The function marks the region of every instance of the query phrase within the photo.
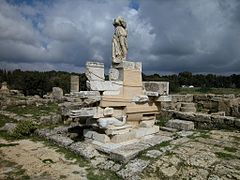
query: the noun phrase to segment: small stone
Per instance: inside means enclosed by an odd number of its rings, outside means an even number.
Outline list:
[[[147,150],[146,156],[152,158],[156,158],[162,155],[164,153],[158,150],[149,150],[148,152]]]
[[[176,171],[177,173],[177,168],[176,170],[175,166],[163,167],[165,166],[161,167],[161,170],[164,176],[169,177],[173,177],[171,176],[175,175]]]
[[[0,130],[5,131],[6,131],[11,134],[13,133],[17,125],[15,124],[17,123],[5,123],[5,125],[4,126],[0,128]]]

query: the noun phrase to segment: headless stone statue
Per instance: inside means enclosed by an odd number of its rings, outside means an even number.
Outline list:
[[[119,63],[126,60],[128,48],[127,35],[127,25],[125,21],[122,17],[116,17],[118,18],[114,19],[113,25],[115,28],[115,30],[112,41],[112,59],[113,63]]]

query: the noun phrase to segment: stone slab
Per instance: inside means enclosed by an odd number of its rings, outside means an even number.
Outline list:
[[[164,96],[161,96],[155,101],[160,102],[171,102],[172,100],[172,96],[168,95],[170,96],[162,95]]]
[[[167,127],[174,128],[180,130],[193,130],[194,128],[194,123],[190,121],[186,121],[177,119],[172,119],[174,120],[169,120],[166,124]]]
[[[149,81],[145,81],[144,83],[143,81],[143,86],[146,91],[151,91],[160,93],[158,94],[160,95],[168,95],[169,93],[169,82],[165,82]]]
[[[71,95],[81,98],[98,97],[100,98],[100,93],[97,91],[80,91],[78,92],[71,92]]]
[[[147,91],[146,90],[145,95],[152,97],[158,97],[160,95],[158,94],[160,93],[151,91]]]
[[[136,134],[135,131],[131,131],[127,132],[123,134],[117,134],[112,136],[111,138],[111,142],[114,143],[119,143],[128,141],[132,140],[136,138]]]
[[[92,81],[87,81],[86,84],[88,89],[94,91],[119,91],[123,86],[123,82],[121,81],[94,81],[90,80]]]
[[[104,71],[104,64],[99,62],[86,62],[86,71],[85,73],[88,80],[93,81],[103,81],[105,80]]]
[[[110,142],[110,139],[107,135],[98,133],[96,131],[92,131],[87,129],[84,129],[83,133],[84,137],[90,139],[101,142],[102,143],[106,143]]]
[[[159,132],[159,126],[153,126],[151,127],[142,127],[135,129],[136,134],[136,138],[139,138],[149,135]]]

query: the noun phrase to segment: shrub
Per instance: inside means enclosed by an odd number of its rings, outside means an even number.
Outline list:
[[[36,124],[33,121],[29,120],[24,120],[26,121],[22,121],[18,123],[13,133],[13,136],[18,137],[28,136],[32,134],[37,128]]]

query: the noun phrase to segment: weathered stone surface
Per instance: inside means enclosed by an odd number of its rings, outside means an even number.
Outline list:
[[[127,132],[123,134],[117,134],[112,136],[111,138],[111,142],[113,143],[117,143],[126,142],[132,140],[136,138],[136,134],[135,131],[131,131]]]
[[[158,150],[149,150],[148,152],[147,150],[146,156],[152,158],[156,158],[162,155],[164,153]]]
[[[155,125],[155,120],[156,119],[152,120],[141,121],[139,126],[142,127],[148,128],[153,127],[154,123]]]
[[[52,90],[52,98],[56,100],[62,100],[63,98],[63,90],[59,87],[53,87]]]
[[[79,110],[71,110],[71,114],[70,117],[93,117],[95,115],[96,109],[95,107],[90,107],[92,108],[83,108]]]
[[[186,121],[177,119],[172,119],[174,120],[169,120],[166,125],[167,127],[174,128],[180,130],[193,130],[194,128],[194,123],[190,121]]]
[[[110,138],[105,134],[101,134],[95,131],[84,129],[83,133],[85,138],[91,139],[102,143],[108,143],[110,142]]]
[[[121,81],[115,81],[117,82],[113,81],[87,81],[87,86],[89,90],[96,91],[119,91],[123,86],[123,82]]]
[[[0,93],[3,94],[9,94],[10,92],[7,86],[7,82],[3,82],[1,86]]]
[[[119,80],[119,70],[115,68],[111,68],[109,71],[109,80],[111,81],[115,81]]]
[[[158,97],[160,95],[158,94],[160,93],[151,91],[147,91],[146,90],[145,95],[152,97]]]
[[[125,179],[127,179],[135,175],[140,172],[141,172],[149,165],[150,161],[147,161],[139,159],[135,159],[135,160],[130,161],[123,169],[117,172],[117,174],[121,177]]]
[[[104,116],[112,116],[114,112],[114,109],[112,108],[106,107],[103,111]]]
[[[171,132],[176,132],[178,130],[173,128],[162,126],[164,127],[160,127],[161,130]]]
[[[70,85],[71,83],[70,91],[73,92],[79,92],[79,76],[77,75],[71,75],[71,81]]]
[[[85,74],[88,80],[91,81],[104,81],[105,77],[104,76],[104,64],[99,62],[86,62],[86,69]]]
[[[112,135],[123,134],[129,132],[131,129],[132,131],[132,126],[130,125],[125,125],[116,127],[114,126],[110,127],[109,126],[105,132],[107,135]]]
[[[120,69],[129,70],[133,70],[142,71],[142,62],[136,62],[124,61],[118,64],[114,65],[115,68]]]
[[[104,118],[100,118],[98,119],[98,123],[101,128],[106,128],[111,125],[116,126],[122,126],[126,123],[125,119],[124,121],[121,121],[114,117],[108,117]]]
[[[114,20],[113,24],[115,28],[115,31],[112,40],[112,62],[115,63],[119,63],[125,61],[126,61],[127,54],[128,50],[128,46],[127,35],[128,37],[127,26],[126,22],[122,17],[118,17]]]
[[[145,81],[144,83],[143,81],[143,86],[146,91],[151,91],[160,93],[158,94],[160,95],[168,95],[169,93],[169,82],[163,82],[149,81]]]
[[[87,159],[91,159],[100,155],[94,147],[90,144],[82,142],[79,142],[71,144],[71,146],[69,146],[69,149],[76,153],[77,154],[81,155],[82,156]]]
[[[80,91],[78,92],[71,92],[72,95],[75,96],[82,98],[96,97],[100,97],[100,93],[97,91]]]
[[[132,100],[132,102],[139,103],[145,103],[149,101],[149,99],[147,95],[141,95],[139,96],[134,96]]]
[[[4,126],[0,128],[0,130],[5,131],[6,131],[11,134],[13,133],[17,125],[16,123],[5,123],[5,125]]]
[[[136,138],[139,138],[149,135],[159,132],[159,126],[151,126],[153,127],[144,128],[140,127],[140,128],[135,129],[136,134]]]
[[[172,138],[170,137],[158,135],[153,135],[151,138],[143,139],[138,142],[131,143],[127,145],[115,148],[116,149],[111,150],[111,152],[107,151],[104,152],[110,153],[110,158],[116,160],[116,161],[127,162],[131,159],[137,156],[139,152],[140,152],[152,146],[154,146],[163,142],[171,140]],[[104,150],[103,148],[102,150]]]
[[[60,134],[56,134],[54,135],[48,136],[48,139],[54,141],[54,143],[55,143],[61,146],[66,147],[73,143],[74,141],[69,138],[64,136]]]

